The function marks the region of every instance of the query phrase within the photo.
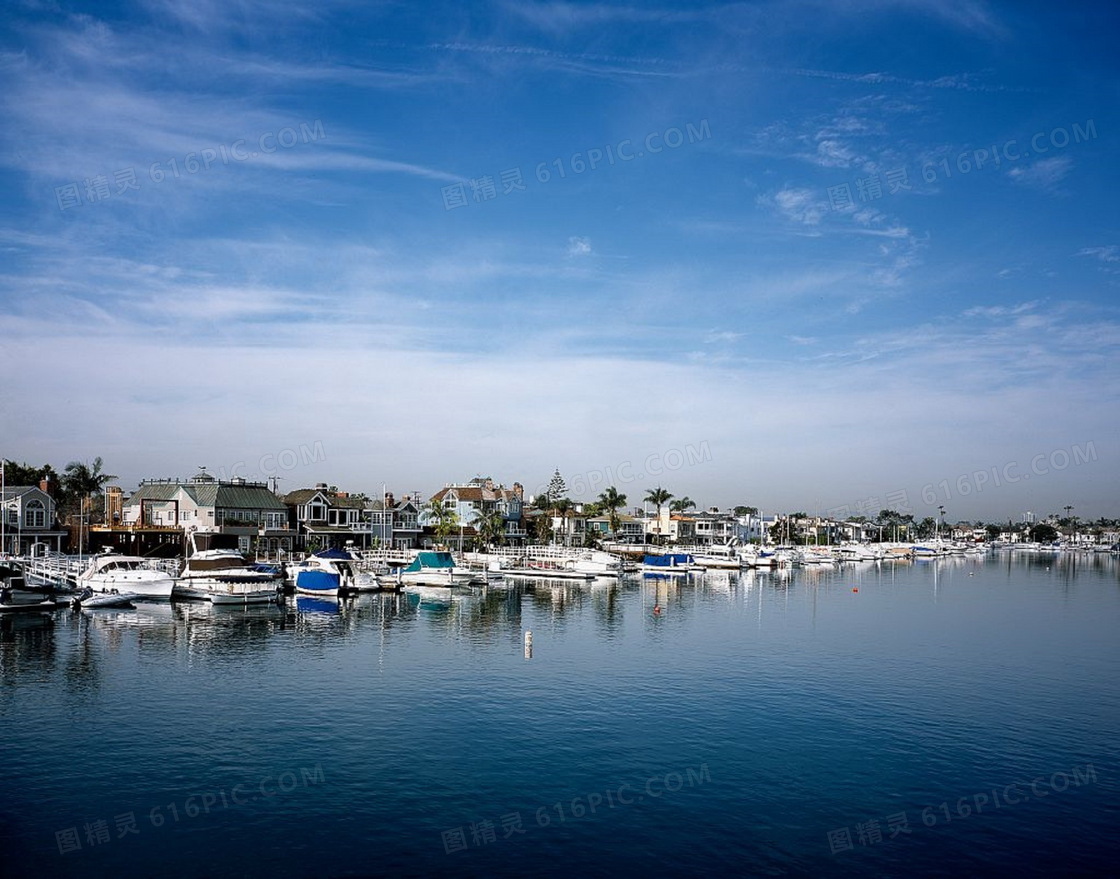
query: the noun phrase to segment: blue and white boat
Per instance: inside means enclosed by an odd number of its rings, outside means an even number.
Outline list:
[[[702,566],[698,565],[692,555],[687,553],[667,553],[658,555],[645,554],[641,568],[643,574],[649,576],[683,576],[693,571],[703,571]]]
[[[355,558],[347,551],[335,549],[328,549],[317,553],[289,567],[289,579],[295,588],[296,592],[308,595],[335,596],[341,591],[345,592],[357,590]]]
[[[933,560],[941,558],[948,555],[940,545],[913,545],[911,548],[911,557],[915,560]]]

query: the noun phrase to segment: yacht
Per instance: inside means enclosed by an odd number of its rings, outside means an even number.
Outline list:
[[[202,550],[195,549],[188,557],[176,583],[174,591],[174,597],[208,600],[215,604],[254,604],[267,603],[275,600],[280,581],[273,573],[259,569],[243,557],[237,550],[230,548],[213,548]]]
[[[176,579],[171,573],[153,566],[153,560],[137,556],[128,556],[112,552],[107,548],[106,552],[93,557],[86,568],[77,578],[78,590],[90,589],[95,594],[130,593],[138,598],[164,600],[171,599]]]
[[[288,567],[288,577],[298,593],[309,595],[332,596],[340,593],[358,591],[358,573],[355,557],[347,551],[335,549],[326,549]]]

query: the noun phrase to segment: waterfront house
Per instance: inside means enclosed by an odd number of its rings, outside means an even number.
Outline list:
[[[454,511],[465,534],[474,535],[474,526],[481,518],[495,512],[500,513],[505,521],[505,538],[507,543],[519,543],[524,541],[526,534],[522,521],[524,503],[522,485],[517,481],[508,489],[487,477],[477,477],[466,483],[448,483],[430,498],[429,505],[441,504],[445,510]],[[432,525],[432,515],[426,510],[421,513],[421,524]]]
[[[289,527],[299,534],[298,548],[313,551],[334,548],[343,549],[349,542],[358,548],[368,548],[373,541],[372,527],[374,520],[371,502],[363,496],[330,488],[324,483],[319,483],[314,488],[294,490],[283,497],[282,501],[288,512]]]
[[[0,514],[3,518],[2,539],[0,543],[0,551],[18,555],[28,553],[35,543],[43,544],[52,550],[61,551],[67,532],[59,527],[56,518],[56,505],[45,484],[38,486],[6,486],[0,496]]]
[[[249,482],[239,476],[227,481],[217,479],[203,470],[190,479],[160,479],[144,480],[123,506],[122,532],[163,529],[183,535],[190,530],[237,535],[241,551],[247,552],[255,547],[260,551],[292,551],[297,532],[289,528],[287,506],[263,483]]]
[[[588,518],[585,524],[587,531],[594,534],[601,540],[612,540],[620,542],[642,544],[644,535],[644,527],[642,522],[634,517],[623,513],[617,514],[618,527],[616,532],[612,534],[610,530],[610,520],[608,516],[599,516]]]

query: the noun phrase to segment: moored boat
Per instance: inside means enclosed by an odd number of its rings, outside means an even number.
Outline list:
[[[476,575],[468,570],[457,567],[451,553],[446,551],[420,551],[409,565],[395,572],[393,576],[401,585],[460,586],[468,586],[477,579]]]
[[[236,551],[216,549],[196,552],[189,556],[175,586],[174,595],[178,597],[208,600],[216,604],[245,604],[266,603],[275,600],[280,581],[276,576],[266,571],[257,570]]]
[[[135,593],[123,592],[113,589],[98,592],[89,587],[86,587],[70,598],[71,607],[85,609],[108,608],[134,608],[132,602],[141,596]]]
[[[336,595],[340,592],[357,591],[356,578],[356,559],[347,551],[335,549],[327,549],[310,556],[302,561],[289,566],[289,578],[298,594],[325,596]]]
[[[683,576],[693,571],[703,571],[702,567],[696,564],[694,557],[687,553],[667,553],[658,555],[645,554],[640,570],[645,576]]]
[[[135,598],[166,600],[172,597],[175,579],[170,573],[151,566],[151,560],[136,556],[127,556],[109,551],[93,557],[85,570],[77,579],[78,590],[88,589],[97,594],[131,593]],[[89,606],[88,602],[82,606]]]

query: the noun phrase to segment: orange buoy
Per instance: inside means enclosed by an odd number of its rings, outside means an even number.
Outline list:
[[[852,590],[853,593],[858,593],[859,590],[858,587],[853,587]]]
[[[659,614],[661,613],[661,609],[659,605],[655,605],[653,609],[654,614]]]

